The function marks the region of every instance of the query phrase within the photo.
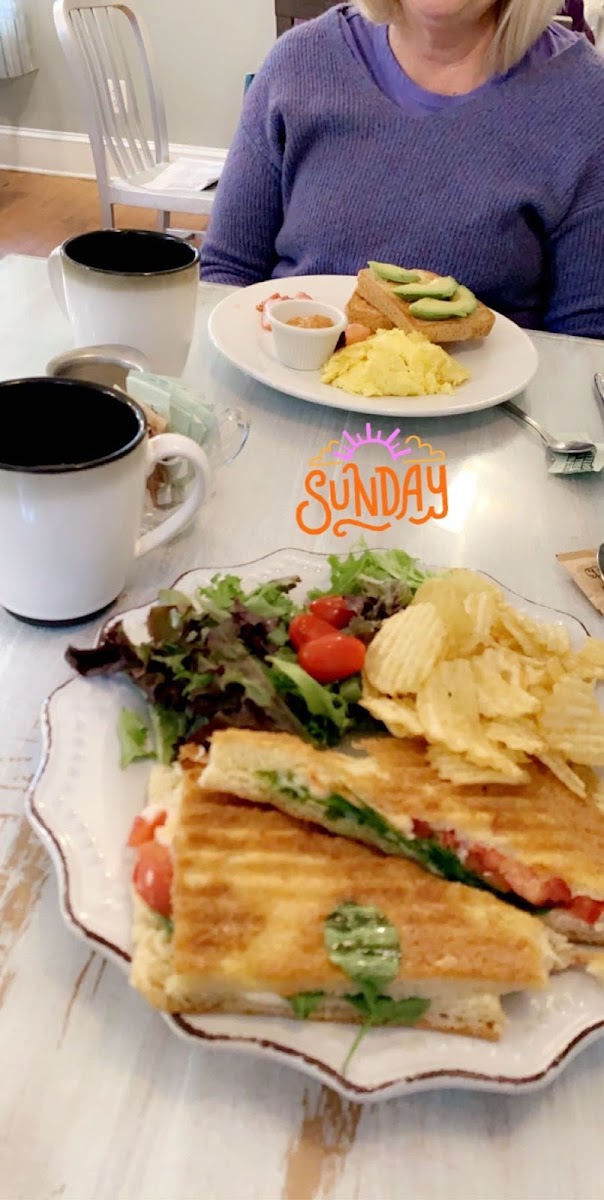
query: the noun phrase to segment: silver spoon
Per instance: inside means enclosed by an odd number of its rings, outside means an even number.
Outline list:
[[[597,451],[594,442],[572,440],[566,441],[557,439],[546,430],[536,421],[511,401],[506,401],[502,406],[514,416],[528,425],[538,434],[549,449],[555,453],[564,454],[584,454]]]

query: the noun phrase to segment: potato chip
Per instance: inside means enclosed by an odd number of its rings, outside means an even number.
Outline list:
[[[371,697],[364,694],[360,704],[376,719],[382,721],[392,735],[397,738],[418,737],[423,736],[423,730],[418,718],[416,709],[415,698],[392,698],[379,695]]]
[[[604,765],[604,719],[595,692],[595,684],[604,678],[604,639],[588,638],[577,652],[571,649],[568,630],[561,624],[536,621],[515,609],[493,582],[472,571],[454,570],[423,582],[410,608],[385,621],[367,653],[362,704],[397,737],[426,737],[429,758],[441,776],[455,783],[524,783],[529,755],[537,758],[573,792],[604,806],[604,785],[590,768]]]
[[[513,750],[519,751],[525,754],[536,755],[545,748],[544,740],[537,729],[535,724],[529,719],[513,721],[501,721],[493,720],[489,722],[486,728],[486,737]]]
[[[428,741],[441,743],[450,750],[465,754],[472,763],[506,774],[511,782],[521,782],[524,777],[513,752],[504,751],[486,737],[485,728],[481,725],[478,704],[478,694],[470,660],[457,660],[440,662],[417,694],[417,713]]]
[[[523,614],[509,604],[503,603],[499,607],[498,617],[501,624],[521,650],[529,656],[544,651],[554,655],[562,656],[570,651],[570,640],[567,628],[560,624],[550,624],[543,622],[537,622]]]
[[[548,684],[553,681],[551,673],[548,669],[550,661],[561,666],[561,661],[557,659],[553,660],[545,660],[533,657],[519,655],[515,655],[519,661],[520,677],[520,686],[531,692],[534,687],[541,684]]]
[[[427,752],[427,758],[441,778],[460,786],[466,785],[497,784],[506,785],[512,783],[526,782],[530,777],[523,771],[524,778],[520,781],[515,771],[512,779],[508,773],[497,772],[487,767],[479,766],[467,760],[464,756],[452,753],[445,747],[438,745],[429,745]]]
[[[466,655],[472,653],[479,648],[487,646],[491,638],[491,630],[495,620],[498,608],[497,596],[491,591],[482,591],[468,594],[463,601],[463,607],[472,622],[472,632],[463,651]]]
[[[539,702],[526,690],[520,684],[522,665],[511,652],[503,653],[494,649],[486,649],[483,654],[473,658],[470,663],[477,689],[479,711],[483,716],[492,718],[503,717],[517,717],[538,711]]]
[[[597,702],[593,685],[573,675],[568,675],[559,680],[554,686],[550,696],[546,698],[539,716],[539,726],[549,748],[557,751],[571,762],[592,766],[604,765],[604,716]]]
[[[600,681],[604,680],[604,640],[589,637],[575,654],[568,656],[565,666],[570,673],[577,674],[584,680],[595,680]]]
[[[464,570],[454,570],[442,576],[426,580],[420,587],[413,600],[413,605],[427,603],[434,604],[445,625],[447,633],[446,649],[445,653],[447,658],[454,658],[471,653],[474,646],[480,644],[476,637],[477,615],[480,596],[492,596],[492,612],[496,612],[498,591],[494,584],[473,572]],[[483,621],[486,625],[487,608],[485,604]],[[465,604],[470,599],[470,605]]]
[[[469,595],[481,593],[491,593],[497,600],[501,594],[500,588],[494,581],[474,571],[464,568],[454,568],[437,576],[430,577],[421,584],[414,598],[414,602],[423,603],[427,601],[434,602],[443,588],[445,586],[455,592],[462,602]]]
[[[394,615],[384,623],[369,646],[365,657],[364,672],[370,683],[379,691],[388,696],[394,696],[415,693],[431,672],[441,656],[446,640],[445,626],[434,605],[427,603],[415,607],[411,606]]]

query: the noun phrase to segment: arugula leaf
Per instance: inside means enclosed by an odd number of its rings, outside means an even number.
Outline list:
[[[211,617],[217,622],[230,615],[234,600],[243,596],[241,581],[237,576],[231,575],[220,576],[218,574],[212,577],[210,584],[203,588],[198,589],[195,595],[195,600],[201,614]]]
[[[297,575],[267,582],[259,586],[247,595],[245,603],[248,610],[257,616],[266,619],[278,617],[287,622],[291,620],[298,608],[287,594],[301,581]]]
[[[315,1010],[318,1007],[325,995],[323,991],[309,991],[300,993],[287,997],[287,998],[296,1016],[302,1019],[307,1019]]]
[[[248,611],[256,617],[265,620],[276,619],[289,621],[297,608],[287,594],[300,582],[299,577],[293,576],[267,582],[258,586],[246,595],[239,577],[232,575],[214,575],[209,586],[197,590],[195,599],[201,613],[212,618],[218,622],[231,614],[237,602],[243,603]]]
[[[407,839],[392,826],[372,808],[359,800],[354,804],[338,793],[332,793],[319,802],[324,805],[326,818],[334,822],[346,820],[355,822],[358,826],[367,828],[372,830],[382,843],[389,843],[405,854],[412,856],[414,843],[411,839]]]
[[[361,543],[360,549],[353,550],[345,558],[338,555],[332,555],[327,558],[330,568],[330,588],[326,591],[322,589],[316,589],[308,595],[311,599],[321,595],[346,595],[364,591],[367,581],[390,581],[395,580],[408,586],[413,594],[417,590],[426,576],[417,565],[416,560],[405,552],[397,549],[372,551],[367,548]]]
[[[346,1056],[342,1069],[345,1074],[352,1057],[368,1030],[373,1026],[400,1021],[411,1024],[417,1021],[429,1007],[429,1001],[419,997],[408,997],[398,1001],[379,990],[395,979],[399,971],[401,955],[398,933],[391,921],[374,906],[362,906],[350,899],[342,903],[326,918],[324,928],[325,947],[330,961],[359,986],[361,992],[343,997],[360,1012],[364,1020]]]
[[[123,708],[118,718],[117,730],[120,752],[120,766],[124,769],[134,761],[154,757],[154,751],[149,729],[138,713],[133,710]]]
[[[346,901],[338,906],[326,919],[324,929],[325,946],[330,961],[356,982],[368,981],[378,986],[389,983],[398,975],[401,954],[398,933],[393,924],[375,906],[362,906],[353,901]]]
[[[418,997],[407,997],[398,1000],[385,995],[371,995],[366,988],[361,993],[354,995],[347,995],[346,1000],[374,1025],[393,1023],[404,1023],[412,1024],[419,1020],[429,1006],[429,1000]]]
[[[430,1002],[426,999],[418,997],[409,997],[397,1000],[387,996],[375,994],[367,982],[361,993],[344,997],[366,1018],[352,1043],[343,1064],[342,1070],[344,1075],[353,1056],[369,1029],[378,1025],[394,1023],[414,1025],[427,1010]]]

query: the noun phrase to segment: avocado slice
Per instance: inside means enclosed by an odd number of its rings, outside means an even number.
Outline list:
[[[373,261],[369,261],[368,265],[376,277],[385,280],[398,283],[415,283],[419,281],[420,277],[417,273],[395,265]]]
[[[406,300],[412,301],[424,298],[433,298],[445,300],[451,299],[458,290],[459,286],[457,282],[452,276],[447,277],[439,277],[434,279],[404,284],[393,289],[395,294]]]
[[[418,319],[427,320],[447,320],[452,318],[469,316],[475,311],[478,302],[473,293],[467,287],[459,286],[451,300],[444,300],[428,297],[416,301],[410,304],[409,312]]]

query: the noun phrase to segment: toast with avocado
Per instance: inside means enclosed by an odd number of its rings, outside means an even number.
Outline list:
[[[475,297],[473,293],[450,276],[443,277],[422,269],[405,270],[378,263],[371,263],[369,267],[359,272],[356,290],[347,307],[348,319],[361,322],[372,329],[397,327],[407,332],[421,332],[431,343],[442,344],[485,338],[492,331],[496,315]]]

